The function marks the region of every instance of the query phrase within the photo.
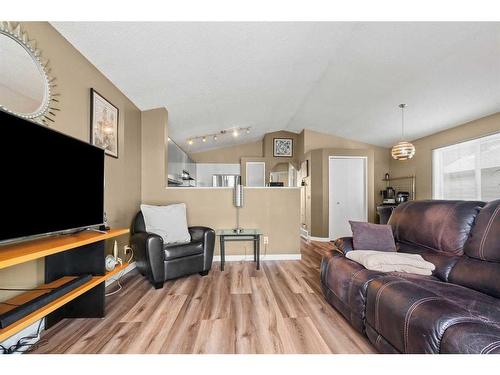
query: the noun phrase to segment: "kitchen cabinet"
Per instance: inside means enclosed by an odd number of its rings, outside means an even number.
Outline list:
[[[167,149],[167,166],[168,186],[196,186],[196,163],[190,158],[188,154],[181,149],[178,145],[169,138]],[[183,179],[183,174],[185,175],[186,171],[193,180],[189,180]]]

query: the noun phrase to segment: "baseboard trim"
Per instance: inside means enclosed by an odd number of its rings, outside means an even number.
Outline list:
[[[270,254],[262,255],[261,253],[260,259],[261,261],[270,260],[301,260],[301,254]],[[248,254],[246,255],[225,255],[225,262],[238,261],[253,261],[253,254]],[[221,257],[218,255],[213,257],[213,261],[220,261]]]
[[[124,269],[124,270],[120,272],[115,276],[105,281],[105,285],[106,287],[116,282],[119,277],[123,277],[123,276],[131,271],[136,268],[136,263],[135,261],[131,263]]]

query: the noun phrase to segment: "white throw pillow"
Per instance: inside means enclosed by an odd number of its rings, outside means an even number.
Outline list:
[[[186,214],[186,205],[183,203],[164,206],[158,206],[141,204],[141,211],[143,215],[147,232],[158,234],[163,238],[164,244],[183,243],[187,243],[191,241],[191,237],[188,230]]]

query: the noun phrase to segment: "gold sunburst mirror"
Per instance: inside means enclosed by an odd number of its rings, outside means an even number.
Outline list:
[[[43,60],[34,40],[30,40],[27,34],[22,28],[20,23],[1,21],[0,26],[0,107],[3,110],[23,118],[33,120],[46,125],[51,123],[59,110],[57,106],[59,102],[58,94],[53,92],[56,86],[54,78],[50,76],[50,71],[48,60]]]

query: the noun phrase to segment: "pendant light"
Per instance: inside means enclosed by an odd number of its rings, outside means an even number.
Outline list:
[[[402,134],[401,141],[392,147],[391,153],[392,157],[396,160],[407,160],[412,158],[415,154],[415,146],[411,143],[404,140],[404,110],[407,105],[405,104],[400,104],[398,108],[401,108],[402,120]]]

